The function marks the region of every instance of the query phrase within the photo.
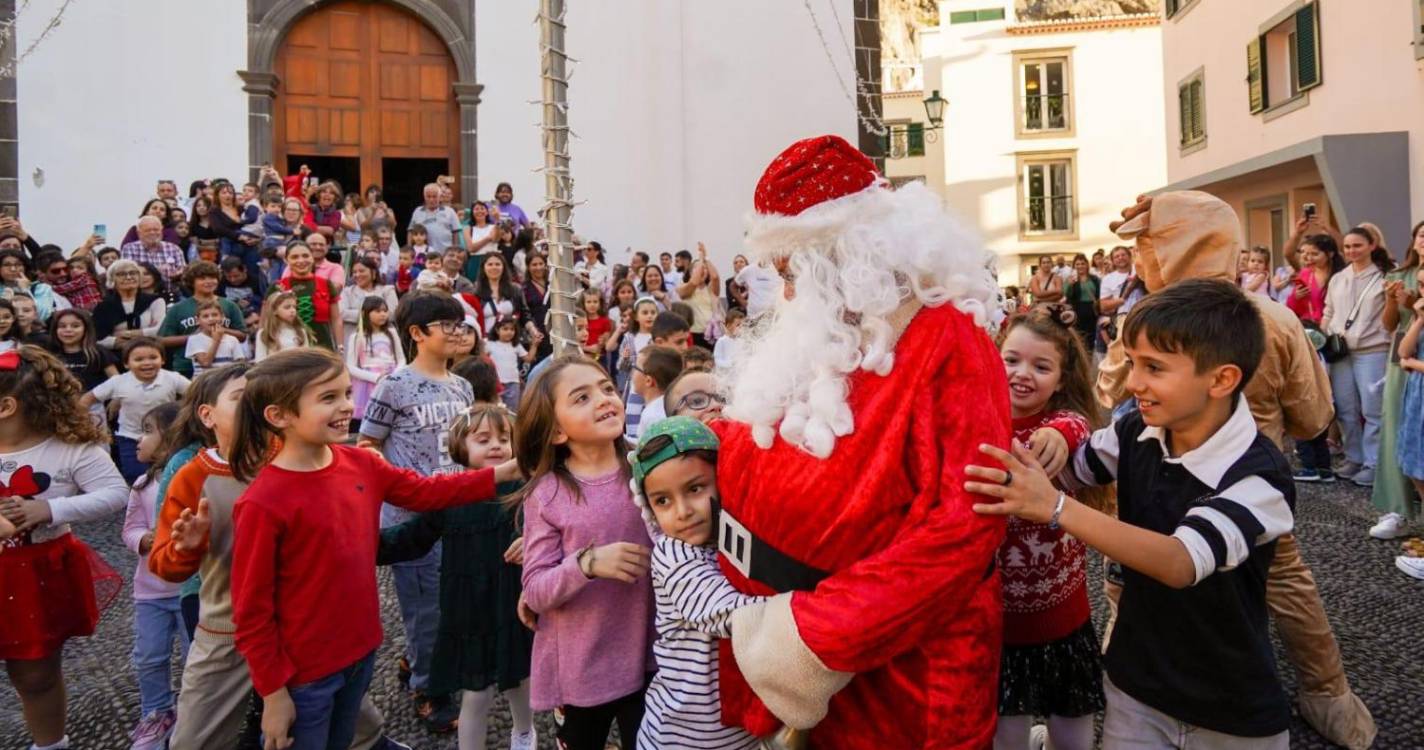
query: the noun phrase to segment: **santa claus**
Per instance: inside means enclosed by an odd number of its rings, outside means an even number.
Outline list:
[[[917,182],[892,190],[867,158],[837,136],[798,141],[773,161],[758,184],[746,242],[757,258],[780,267],[795,293],[755,326],[725,377],[730,399],[719,431],[720,559],[725,574],[740,590],[773,598],[737,611],[721,660],[722,720],[765,736],[784,726],[808,730],[814,748],[977,748],[990,746],[994,734],[1001,627],[998,577],[993,562],[1004,533],[1003,523],[970,510],[977,498],[963,491],[964,467],[978,457],[980,444],[1008,445],[1011,420],[1003,365],[987,331],[1000,307],[987,253],[974,235],[944,212],[939,198]]]

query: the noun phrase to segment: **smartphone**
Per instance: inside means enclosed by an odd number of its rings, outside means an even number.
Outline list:
[[[13,219],[17,217],[17,206],[13,204],[6,204],[0,207],[0,216]]]
[[[1314,203],[1305,203],[1303,207],[1303,214],[1306,219],[1310,219],[1315,217],[1317,212],[1317,205]]]
[[[105,224],[94,224],[92,234],[100,238],[99,241],[101,244],[107,242],[107,229]]]

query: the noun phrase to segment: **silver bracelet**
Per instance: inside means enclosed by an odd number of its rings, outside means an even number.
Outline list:
[[[1066,494],[1060,491],[1058,495],[1057,503],[1050,519],[1049,526],[1050,530],[1057,530],[1060,528],[1059,521],[1065,505],[1066,499]]]

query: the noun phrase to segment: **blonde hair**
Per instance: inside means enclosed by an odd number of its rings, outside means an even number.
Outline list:
[[[297,331],[300,346],[310,346],[314,340],[314,336],[299,316],[294,324],[289,324],[277,317],[277,311],[281,304],[289,300],[296,302],[297,296],[295,292],[284,291],[274,294],[264,303],[259,322],[258,339],[270,350],[277,350],[279,346],[278,335],[285,325]]]

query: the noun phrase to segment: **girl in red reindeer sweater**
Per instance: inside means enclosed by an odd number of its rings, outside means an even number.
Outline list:
[[[1047,716],[1051,746],[1059,750],[1088,750],[1094,743],[1093,715],[1104,706],[1099,642],[1091,620],[1086,585],[1086,550],[1083,544],[1055,527],[1012,518],[998,556],[1003,593],[1004,636],[1000,670],[999,719],[994,748],[1020,750],[1028,746],[1034,716]],[[1090,356],[1072,330],[1073,313],[1066,305],[1043,305],[1014,320],[1000,348],[1009,383],[1015,440],[1030,447],[1052,476],[1102,421],[1093,398]]]

